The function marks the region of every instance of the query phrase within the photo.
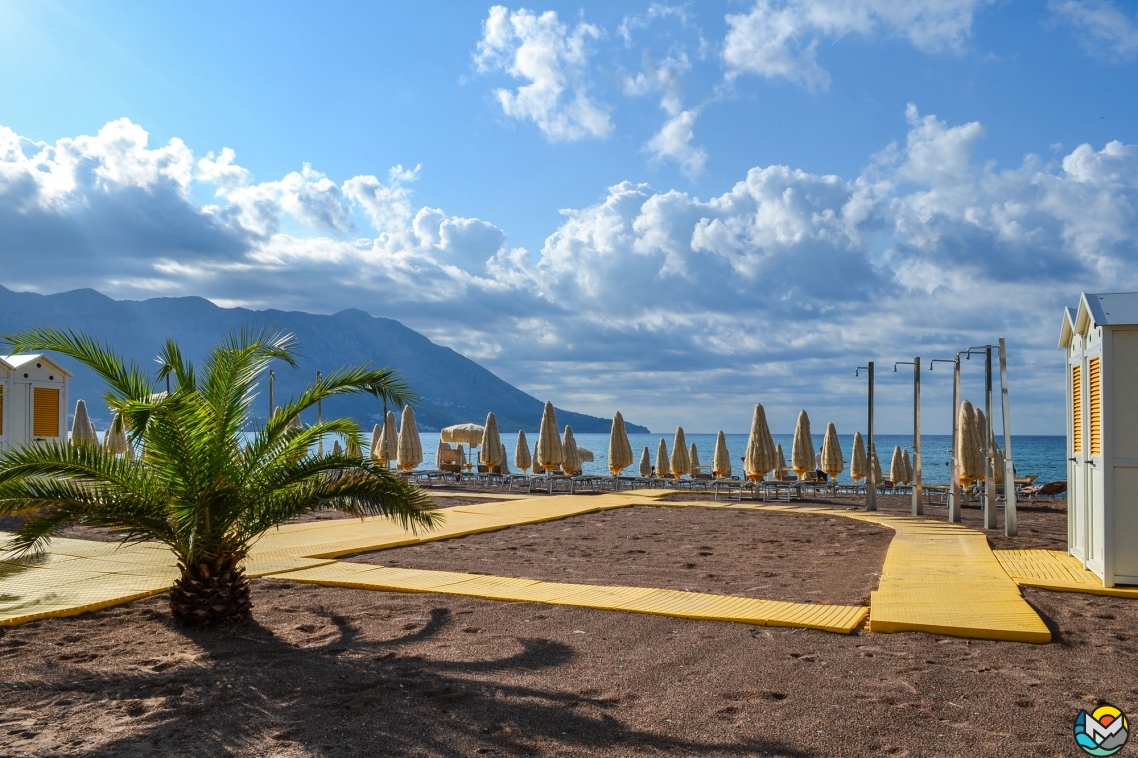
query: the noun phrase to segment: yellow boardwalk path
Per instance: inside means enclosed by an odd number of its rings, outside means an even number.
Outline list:
[[[1101,579],[1090,571],[1085,570],[1080,560],[1062,551],[1038,550],[1002,550],[993,552],[1005,570],[1018,585],[1057,591],[1078,592],[1105,596],[1138,598],[1138,587],[1129,586],[1103,587]]]
[[[885,559],[879,589],[871,594],[870,629],[874,631],[921,631],[957,636],[1032,642],[1050,641],[1048,629],[1021,596],[1016,582],[1036,575],[1046,561],[1009,555],[997,560],[982,533],[957,525],[855,510],[764,505],[760,503],[722,503],[659,501],[669,490],[585,496],[515,497],[502,501],[469,504],[446,509],[447,518],[436,532],[414,534],[385,519],[335,519],[283,526],[268,533],[254,546],[247,563],[248,574],[386,590],[439,592],[507,600],[526,600],[667,615],[799,626],[848,632],[864,620],[865,608],[799,604],[641,588],[574,585],[501,577],[391,569],[335,562],[341,556],[454,537],[628,506],[719,507],[771,510],[838,516],[876,523],[896,531]],[[169,587],[176,574],[167,550],[147,545],[127,547],[76,540],[54,540],[50,557],[36,567],[24,568],[0,561],[0,625],[12,625],[50,616],[71,615],[161,592]],[[1015,554],[1045,551],[1006,551]]]

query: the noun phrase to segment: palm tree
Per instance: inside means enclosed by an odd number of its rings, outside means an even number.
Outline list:
[[[365,367],[343,368],[315,382],[260,427],[253,429],[250,410],[259,377],[274,358],[294,366],[298,344],[293,336],[270,329],[233,333],[212,349],[199,372],[184,358],[176,342],[167,341],[157,361],[176,380],[170,392],[157,393],[142,369],[84,333],[39,328],[3,338],[15,352],[51,351],[71,357],[94,370],[107,383],[106,404],[124,420],[133,443],[144,451],[138,460],[121,459],[95,446],[72,447],[62,442],[11,450],[0,454],[0,515],[32,513],[8,546],[23,554],[39,552],[54,535],[71,523],[110,529],[127,542],[157,541],[170,547],[178,561],[180,576],[169,595],[172,614],[179,623],[199,627],[251,618],[250,594],[242,563],[256,539],[268,529],[315,510],[337,509],[356,516],[380,515],[397,520],[407,528],[432,528],[442,517],[422,490],[358,456],[312,454],[316,441],[326,433],[360,441],[360,428],[351,419],[336,419],[301,428],[294,422],[305,409],[330,396],[371,390],[398,375]],[[397,400],[407,400],[398,385],[393,393]]]

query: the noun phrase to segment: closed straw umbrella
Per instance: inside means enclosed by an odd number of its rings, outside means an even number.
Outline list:
[[[676,479],[680,479],[683,475],[691,473],[691,466],[684,431],[682,427],[677,427],[674,440],[670,461],[670,467],[672,476]]]
[[[112,455],[126,455],[130,448],[130,444],[125,432],[125,423],[121,416],[116,413],[107,429],[103,445],[106,452]]]
[[[904,478],[901,483],[908,485],[913,481],[913,471],[907,448],[902,453],[904,467],[905,469]]]
[[[382,453],[383,433],[383,426],[377,423],[373,425],[373,430],[371,439],[371,443],[369,451],[369,459],[375,463],[380,464],[384,462],[381,457]]]
[[[332,456],[339,456],[343,454],[343,450],[340,444],[339,440],[335,440],[332,451]]]
[[[958,417],[958,442],[956,446],[955,464],[958,476],[962,485],[968,488],[973,482],[984,478],[983,463],[979,439],[976,428],[977,420],[975,412],[970,402],[965,400],[961,405]]]
[[[89,421],[90,432],[90,436],[92,444],[96,447],[99,447],[99,439],[96,427],[93,421]]]
[[[436,451],[435,464],[436,469],[439,468],[444,456],[444,452],[448,452],[453,449],[440,438]]]
[[[537,445],[537,451],[534,460],[541,465],[542,469],[550,472],[562,463],[563,452],[554,409],[551,402],[546,402],[541,420]]]
[[[998,485],[1004,484],[1005,453],[997,446],[993,451],[993,462],[995,483]]]
[[[562,459],[561,464],[562,468],[567,474],[574,475],[579,474],[581,470],[581,462],[571,426],[567,425],[564,432],[564,437],[562,441]]]
[[[531,462],[534,474],[544,473],[545,469],[540,464],[538,458],[538,442],[535,441]]]
[[[514,456],[514,463],[517,468],[527,473],[533,462],[529,449],[528,442],[525,435],[524,430],[519,430]]]
[[[720,430],[717,435],[716,444],[712,460],[712,473],[715,478],[729,478],[732,473],[732,469],[730,457],[725,438],[724,432]]]
[[[689,455],[689,474],[694,478],[696,475],[701,473],[702,467],[699,461],[698,452],[696,444],[694,442],[690,444]]]
[[[860,432],[856,432],[854,437],[853,448],[850,471],[851,477],[855,483],[860,483],[861,480],[866,478],[869,472],[867,455],[863,438]]]
[[[875,442],[871,450],[870,457],[870,461],[874,475],[874,481],[876,484],[880,484],[884,478],[878,455],[876,452]]]
[[[766,419],[765,410],[761,404],[756,404],[754,411],[744,462],[744,474],[748,480],[758,481],[777,466],[777,458],[775,446]]]
[[[483,435],[480,440],[481,450],[479,454],[479,462],[492,468],[506,463],[506,451],[501,441],[495,414],[490,411],[486,418]]]
[[[890,471],[890,479],[895,486],[903,483],[905,479],[905,470],[901,447],[896,445],[892,455]]]
[[[577,451],[579,460],[582,464],[586,462],[591,463],[595,461],[595,456],[594,452],[587,448],[577,445]]]
[[[633,461],[633,455],[627,434],[624,420],[620,412],[615,412],[610,433],[608,458],[610,471],[613,476],[619,476],[624,469],[632,465]]]
[[[807,472],[814,471],[817,466],[816,453],[812,439],[809,419],[806,411],[802,410],[799,415],[792,446],[791,463],[793,469],[800,479],[804,479]]]
[[[79,399],[76,404],[71,435],[70,439],[70,443],[73,447],[94,446],[98,445],[98,437],[92,438],[91,424],[84,400]]]
[[[821,454],[821,469],[835,482],[844,469],[845,464],[838,436],[835,425],[831,422],[828,423]]]
[[[363,457],[361,448],[357,440],[353,435],[347,438],[345,454],[350,457],[356,457],[361,458]]]
[[[405,405],[402,412],[402,421],[398,437],[397,464],[404,471],[411,471],[423,462],[423,454],[421,441],[413,409],[410,405]]]
[[[656,476],[662,478],[670,476],[670,471],[669,458],[665,440],[661,437],[658,446],[656,461]]]
[[[787,468],[788,470],[782,446],[780,442],[776,447],[776,465],[774,470],[774,474],[777,479],[781,481],[786,476]]]
[[[649,447],[648,446],[644,446],[639,463],[639,473],[641,478],[648,478],[651,473],[651,463]]]

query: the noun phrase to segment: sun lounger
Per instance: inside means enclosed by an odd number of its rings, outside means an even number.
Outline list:
[[[1052,499],[1067,492],[1067,482],[1063,481],[1058,481],[1054,482],[1050,482],[1040,486],[1029,486],[1023,488],[1022,494],[1031,499],[1037,499],[1042,497],[1046,497]]]

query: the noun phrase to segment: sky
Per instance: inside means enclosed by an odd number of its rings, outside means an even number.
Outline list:
[[[120,300],[197,294],[222,305],[332,313],[351,306],[402,322],[557,406],[608,417],[615,411],[654,430],[746,432],[754,403],[763,403],[775,432],[790,432],[800,409],[848,434],[865,428],[866,380],[853,369],[876,362],[877,431],[901,433],[912,427],[912,372],[894,361],[948,359],[962,349],[1007,338],[1013,431],[1024,434],[1063,434],[1063,355],[1056,348],[1062,309],[1086,292],[1138,291],[1138,12],[1133,4],[1100,0],[743,0],[720,2],[550,2],[528,6],[423,1],[412,3],[0,2],[0,285],[44,294],[90,286]],[[949,432],[951,373],[938,363],[922,380],[925,433]],[[974,358],[963,365],[963,397],[983,403],[983,363]]]

